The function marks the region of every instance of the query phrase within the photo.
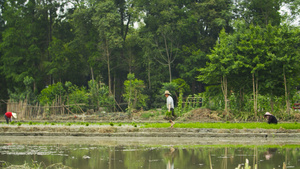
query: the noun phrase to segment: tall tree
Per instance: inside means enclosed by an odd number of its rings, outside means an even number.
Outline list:
[[[290,101],[291,94],[293,94],[296,92],[296,88],[299,83],[299,77],[300,77],[298,73],[300,70],[299,62],[300,58],[299,49],[298,47],[300,43],[300,39],[299,37],[300,33],[299,29],[291,27],[284,25],[277,28],[269,25],[268,28],[268,32],[274,32],[274,37],[270,46],[270,50],[269,54],[273,60],[273,66],[277,68],[276,70],[276,74],[283,79],[279,82],[283,82],[284,86],[284,93],[286,104],[286,112],[289,113],[291,108]]]
[[[217,84],[215,83],[221,84],[221,87],[224,98],[225,106],[225,112],[229,114],[228,107],[228,80],[230,81],[232,78],[238,71],[237,69],[240,67],[241,63],[237,61],[237,55],[235,51],[236,47],[236,42],[234,38],[234,36],[228,35],[226,34],[224,29],[223,29],[220,34],[220,38],[217,43],[212,52],[208,57],[209,57],[209,62],[207,62],[207,67],[199,69],[200,73],[199,77],[198,75],[199,80],[208,83]]]
[[[122,38],[120,35],[120,25],[119,27],[120,19],[120,15],[117,11],[116,5],[115,4],[113,0],[104,0],[106,1],[101,1],[96,4],[96,13],[95,11],[93,18],[92,16],[93,21],[97,28],[99,39],[100,37],[99,48],[100,49],[102,56],[102,60],[106,62],[107,66],[108,79],[109,93],[112,94],[112,86],[111,67],[111,63],[113,55],[113,50],[114,50],[121,47],[122,43]]]
[[[164,1],[157,1],[159,0],[152,1],[146,0],[148,1],[136,1],[141,10],[145,12],[145,17],[143,18],[145,23],[145,30],[151,32],[153,36],[152,42],[155,46],[156,53],[153,58],[162,65],[167,66],[169,75],[169,81],[172,82],[172,66],[174,62],[178,55],[178,51],[180,44],[180,36],[178,26],[178,22],[180,18],[180,14],[183,14],[183,10],[178,6],[179,4],[175,1],[168,0]]]

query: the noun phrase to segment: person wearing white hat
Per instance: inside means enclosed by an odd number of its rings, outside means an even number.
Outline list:
[[[176,117],[174,113],[174,102],[172,96],[171,98],[171,93],[167,90],[166,89],[164,96],[165,94],[165,96],[167,99],[167,108],[169,113],[171,111],[172,112],[172,116],[175,118]],[[171,123],[171,127],[172,129],[175,123],[174,121],[170,119],[169,122]]]
[[[267,111],[264,115],[265,118],[267,118],[269,124],[277,124],[277,120],[275,116],[268,112]]]

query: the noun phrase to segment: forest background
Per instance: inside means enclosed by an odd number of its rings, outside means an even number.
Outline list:
[[[177,113],[181,114],[189,111],[184,103],[190,98],[199,99],[196,106],[200,106],[215,110],[221,110],[227,115],[256,117],[267,111],[274,113],[282,119],[289,119],[293,105],[300,101],[300,55],[299,51],[300,37],[299,23],[294,21],[299,17],[300,0],[126,0],[0,0],[0,98],[3,103],[9,101],[24,101],[29,105],[51,106],[57,103],[67,105],[81,104],[81,110],[106,111],[125,111],[129,114],[136,110],[146,110],[165,107],[164,90],[169,90],[175,100]],[[1,104],[1,114],[6,111],[5,104]],[[76,107],[70,108],[76,113]]]

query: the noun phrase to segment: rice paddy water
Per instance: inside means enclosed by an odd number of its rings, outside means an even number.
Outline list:
[[[299,140],[283,139],[233,138],[157,138],[111,137],[43,137],[1,136],[0,141],[0,166],[3,168],[53,168],[104,169],[179,169],[243,169],[249,168],[256,169],[284,169],[289,168],[300,169],[300,150]]]

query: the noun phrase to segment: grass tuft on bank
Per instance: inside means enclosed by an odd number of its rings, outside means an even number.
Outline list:
[[[174,128],[204,128],[223,129],[300,129],[300,125],[296,123],[286,123],[272,124],[257,122],[255,123],[176,123],[174,126]],[[166,128],[170,127],[170,124],[168,123],[148,123],[146,124],[141,124],[141,128]]]

